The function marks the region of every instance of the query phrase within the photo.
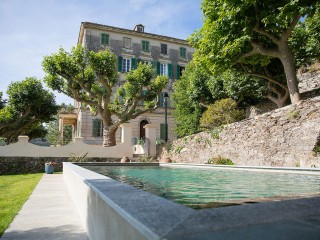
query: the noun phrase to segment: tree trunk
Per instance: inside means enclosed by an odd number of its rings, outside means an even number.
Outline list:
[[[116,134],[115,136],[116,130],[105,128],[104,127],[103,134],[103,147],[108,147],[115,146],[116,144]]]
[[[280,59],[283,65],[287,81],[287,83],[290,95],[291,103],[294,104],[298,103],[300,100],[300,95],[298,85],[298,80],[296,75],[296,71],[294,61],[294,56],[287,43],[279,49],[281,49],[281,55]]]

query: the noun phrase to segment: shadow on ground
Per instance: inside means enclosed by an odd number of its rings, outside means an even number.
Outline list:
[[[23,231],[9,231],[4,233],[0,239],[3,240],[18,240],[16,239],[23,240],[33,240],[37,239],[56,240],[66,240],[64,239],[73,240],[87,240],[88,238],[86,233],[85,232],[81,232],[72,225],[66,225],[52,228],[48,227],[40,228],[36,228],[31,230]]]

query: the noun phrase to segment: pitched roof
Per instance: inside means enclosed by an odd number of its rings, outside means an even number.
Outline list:
[[[161,40],[169,42],[178,43],[183,45],[187,45],[189,46],[188,42],[186,40],[172,37],[155,34],[152,33],[140,32],[133,30],[111,26],[100,24],[89,22],[82,22],[81,25],[78,39],[78,43],[79,45],[82,41],[85,27],[86,28],[91,28],[100,30],[105,31],[111,31],[119,33],[123,33],[136,36],[150,38],[157,40]]]

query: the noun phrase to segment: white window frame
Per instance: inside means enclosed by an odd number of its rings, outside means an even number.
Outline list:
[[[162,63],[160,63],[160,75],[164,76],[168,76],[168,64]]]
[[[122,61],[122,72],[129,72],[131,69],[131,59],[129,58],[123,58]]]

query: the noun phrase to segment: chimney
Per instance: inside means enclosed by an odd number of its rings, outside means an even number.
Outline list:
[[[139,24],[135,26],[134,31],[138,32],[142,32],[143,34],[144,30],[144,26],[141,24]]]

